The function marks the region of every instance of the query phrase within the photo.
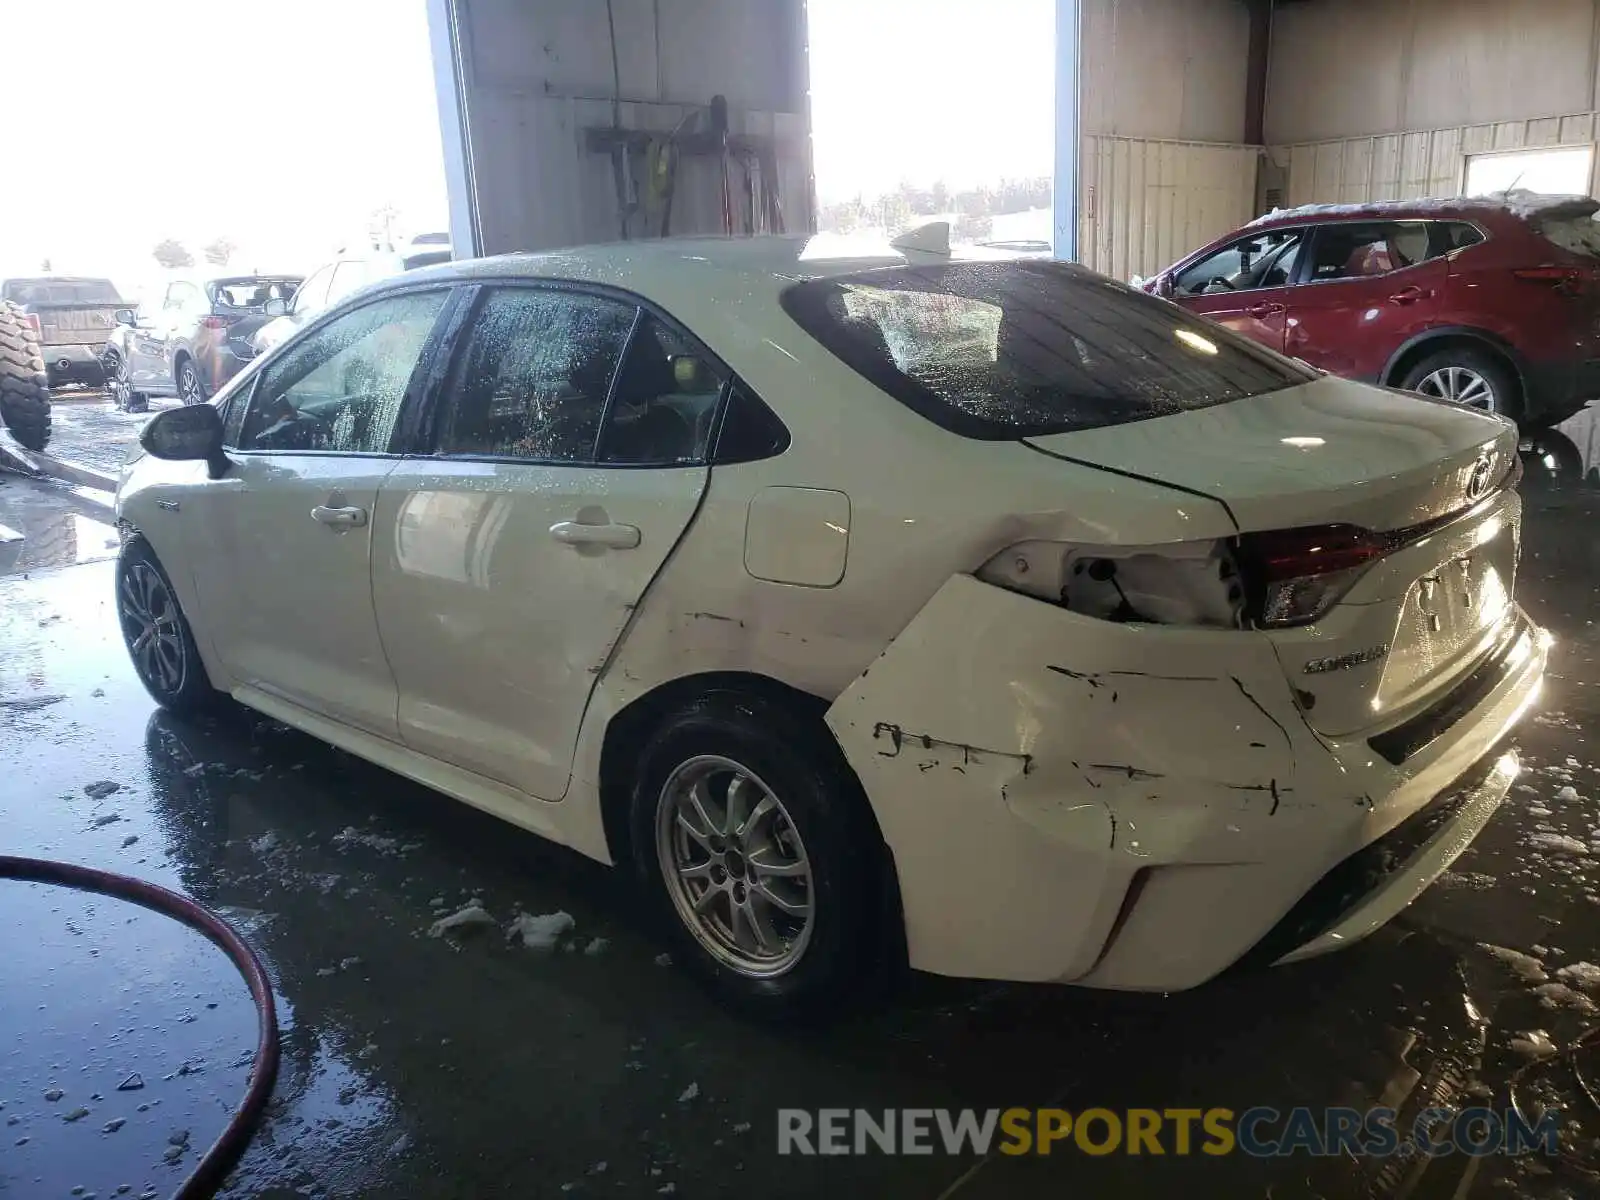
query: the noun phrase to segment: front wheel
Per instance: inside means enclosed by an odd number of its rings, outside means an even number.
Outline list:
[[[191,358],[185,357],[179,363],[176,373],[176,385],[179,398],[186,405],[195,405],[205,402],[207,395],[205,387],[200,377],[195,361]]]
[[[842,1007],[874,977],[874,956],[886,946],[881,888],[884,848],[858,784],[824,730],[769,699],[737,692],[716,692],[668,715],[644,749],[635,783],[631,819],[635,865],[648,898],[658,904],[681,962],[731,1001],[759,1015],[812,1018]]]
[[[106,391],[115,408],[120,412],[139,413],[148,411],[148,399],[146,395],[133,390],[126,363],[121,354],[114,348],[108,348],[102,358],[106,379]]]
[[[1521,405],[1520,391],[1514,371],[1505,363],[1490,353],[1470,347],[1462,346],[1442,350],[1426,357],[1414,365],[1401,380],[1399,387],[1436,399],[1515,419],[1520,415]]]
[[[177,712],[192,713],[214,706],[220,694],[213,689],[201,660],[190,625],[178,604],[174,589],[147,542],[137,538],[123,547],[116,572],[116,597],[119,622],[136,674],[156,703]]]

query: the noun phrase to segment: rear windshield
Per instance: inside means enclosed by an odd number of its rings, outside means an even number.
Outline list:
[[[4,286],[4,298],[20,304],[120,304],[121,300],[113,283],[106,279],[85,279],[67,280],[46,278],[42,279],[15,279],[7,281]]]
[[[287,302],[291,300],[301,281],[296,278],[259,278],[253,277],[213,281],[208,287],[214,303],[218,306],[242,310],[259,311],[269,300],[280,299]]]
[[[1600,257],[1600,222],[1589,216],[1568,216],[1562,217],[1535,218],[1533,222],[1535,230],[1547,240],[1566,250],[1580,254]]]
[[[888,268],[799,283],[784,291],[782,305],[801,326],[847,365],[925,417],[966,437],[1007,439],[1109,426],[1210,406],[1294,386],[1316,378],[1316,373],[1179,309],[1080,267],[1034,260]]]

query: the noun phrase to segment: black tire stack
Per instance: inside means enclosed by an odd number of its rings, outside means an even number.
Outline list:
[[[18,306],[10,302],[0,301],[0,420],[20,445],[29,450],[42,451],[48,444],[51,432],[50,393],[37,335]]]

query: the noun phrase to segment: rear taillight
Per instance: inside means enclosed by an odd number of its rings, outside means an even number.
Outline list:
[[[225,329],[236,323],[240,318],[236,316],[225,316],[212,314],[203,317],[200,322],[200,327],[208,329]]]
[[[1252,617],[1262,626],[1285,627],[1316,621],[1336,603],[1366,568],[1396,547],[1395,535],[1373,532],[1348,525],[1329,525],[1242,535],[1239,541],[1239,560],[1250,585]]]
[[[1547,265],[1512,270],[1513,277],[1527,282],[1548,284],[1563,295],[1580,296],[1593,291],[1600,280],[1600,273],[1592,268]]]
[[[31,328],[36,336],[42,338],[42,329],[41,320],[38,314],[34,313],[23,313],[25,323]]]

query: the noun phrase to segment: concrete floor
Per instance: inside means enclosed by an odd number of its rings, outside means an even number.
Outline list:
[[[1533,461],[1519,596],[1560,639],[1545,706],[1523,731],[1525,780],[1465,858],[1393,926],[1359,948],[1304,966],[1225,978],[1192,993],[1160,998],[914,979],[891,1007],[821,1033],[761,1029],[724,1014],[669,964],[609,872],[243,710],[209,724],[189,724],[156,711],[133,677],[113,623],[106,526],[67,490],[0,477],[0,523],[27,534],[0,577],[0,829],[5,850],[110,867],[183,889],[231,917],[263,955],[279,995],[285,1058],[270,1113],[228,1191],[254,1197],[863,1196],[988,1198],[1077,1195],[1392,1196],[1396,1180],[1342,1161],[1181,1158],[795,1158],[776,1155],[776,1107],[1209,1106],[1462,1103],[1469,1082],[1569,1110],[1568,1157],[1552,1162],[1487,1160],[1461,1191],[1464,1159],[1435,1160],[1411,1196],[1596,1195],[1600,1122],[1565,1063],[1528,1069],[1509,1039],[1537,1028],[1564,1044],[1597,1018],[1574,1007],[1550,1008],[1480,942],[1540,955],[1548,968],[1600,958],[1600,869],[1589,852],[1600,774],[1590,732],[1600,727],[1600,492],[1569,473],[1556,482]],[[245,1083],[254,1015],[242,985],[208,943],[140,909],[36,885],[0,884],[0,1197],[168,1194],[219,1130]],[[457,942],[425,936],[429,923],[475,897],[504,923],[516,910],[571,913],[577,950],[538,956],[493,931]],[[1576,838],[1566,850],[1540,845],[1539,833]],[[104,780],[119,788],[97,800],[84,787]]]

